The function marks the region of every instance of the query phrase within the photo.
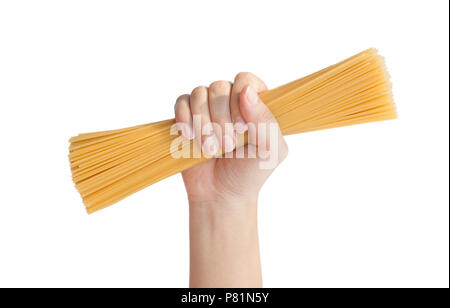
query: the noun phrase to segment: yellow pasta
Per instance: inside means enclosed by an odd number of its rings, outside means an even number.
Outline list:
[[[275,116],[284,135],[293,134],[322,129],[397,118],[388,74],[382,57],[378,55],[376,49],[368,49],[348,59],[305,77],[269,91],[259,94],[261,98]],[[172,119],[164,121],[115,130],[83,134],[70,138],[70,152],[69,156],[73,180],[82,198],[88,213],[92,213],[108,206],[158,181],[205,161],[208,158],[175,158],[170,154],[174,147],[174,140],[181,137],[171,132],[171,127],[176,122]],[[193,141],[183,139],[181,144],[194,148]]]

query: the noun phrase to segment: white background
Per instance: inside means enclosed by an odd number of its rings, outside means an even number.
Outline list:
[[[260,235],[264,282],[265,287],[449,287],[449,29],[448,1],[79,1],[0,1],[0,98],[1,110],[0,287],[26,286],[31,287],[186,287],[188,283],[188,205],[180,175],[166,179],[98,213],[88,216],[71,181],[68,159],[68,138],[79,133],[118,128],[171,118],[176,97],[199,85],[206,85],[217,79],[232,79],[238,71],[252,71],[274,87],[316,71],[370,47],[376,47],[386,59],[392,78],[400,119],[287,137],[291,154],[264,186],[260,199]]]

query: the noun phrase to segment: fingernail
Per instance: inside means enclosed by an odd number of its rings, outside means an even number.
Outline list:
[[[232,137],[228,135],[225,135],[223,138],[224,144],[224,148],[225,152],[230,152],[234,150],[234,142]]]
[[[194,131],[192,127],[193,126],[187,125],[185,127],[185,132],[186,130],[185,135],[186,133],[185,137],[190,140],[194,139],[195,135]]]
[[[238,117],[235,122],[234,127],[235,131],[239,134],[243,134],[244,133],[248,130],[248,126],[245,122],[241,117]]]
[[[211,135],[207,137],[206,137],[204,142],[202,148],[203,153],[209,156],[213,156],[214,155],[218,152],[219,146],[218,141],[215,135]]]
[[[213,132],[213,127],[211,123],[206,123],[208,124],[203,125],[202,130],[202,135],[211,135]]]
[[[259,98],[256,92],[252,87],[248,86],[246,91],[245,95],[249,104],[252,105],[256,105],[258,103],[259,99]]]

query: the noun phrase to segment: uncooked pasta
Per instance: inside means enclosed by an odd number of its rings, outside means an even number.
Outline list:
[[[300,79],[258,95],[269,108],[277,120],[283,135],[287,135],[316,130],[396,118],[396,111],[392,96],[391,86],[383,59],[375,49],[369,49],[346,60]],[[92,213],[113,204],[138,191],[156,182],[187,169],[204,161],[209,158],[175,158],[171,153],[174,148],[173,141],[177,138],[183,138],[173,133],[174,119],[115,130],[81,134],[70,139],[70,152],[69,156],[73,180],[82,198],[88,213]],[[182,145],[195,146],[194,141],[183,139]]]

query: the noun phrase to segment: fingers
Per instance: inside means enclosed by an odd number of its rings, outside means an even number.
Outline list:
[[[187,139],[195,139],[205,156],[214,156],[222,150],[226,152],[232,152],[236,146],[236,133],[242,134],[249,129],[248,139],[249,145],[257,148],[260,153],[268,152],[271,157],[275,149],[280,162],[287,154],[287,147],[276,120],[268,108],[260,99],[257,93],[267,90],[266,85],[257,77],[250,73],[241,73],[236,76],[234,85],[226,81],[217,81],[211,84],[209,88],[203,87],[198,87],[193,90],[190,95],[183,95],[178,98],[175,107],[175,115],[178,128]]]
[[[240,110],[244,120],[248,122],[249,132],[249,137],[248,142],[252,145],[257,146],[260,153],[266,151],[272,156],[276,154],[278,163],[282,161],[287,156],[288,148],[277,122],[273,115],[265,104],[262,102],[254,88],[246,85],[240,95]]]
[[[267,90],[267,88],[263,81],[256,76],[251,73],[246,72],[242,72],[237,74],[234,81],[231,93],[230,102],[230,107],[231,115],[236,133],[241,134],[248,130],[248,127],[242,115],[239,102],[241,93],[245,86],[249,85],[259,93]]]
[[[201,86],[196,88],[191,92],[190,101],[191,112],[193,120],[194,133],[197,144],[202,148],[203,153],[209,156],[214,155],[219,149],[219,143],[216,137],[215,137],[211,122],[208,99],[208,88]]]
[[[234,136],[234,131],[231,119],[230,107],[229,103],[231,90],[232,86],[230,82],[226,81],[216,81],[209,86],[209,102],[210,118],[213,123],[218,124],[215,128],[215,135],[221,144],[221,148],[226,152],[230,152],[234,150],[235,145]]]
[[[194,139],[194,134],[192,122],[192,117],[190,107],[190,96],[186,94],[180,96],[176,101],[175,108],[174,106],[175,112],[175,117],[177,124],[177,128],[182,134],[185,138],[190,139]]]

